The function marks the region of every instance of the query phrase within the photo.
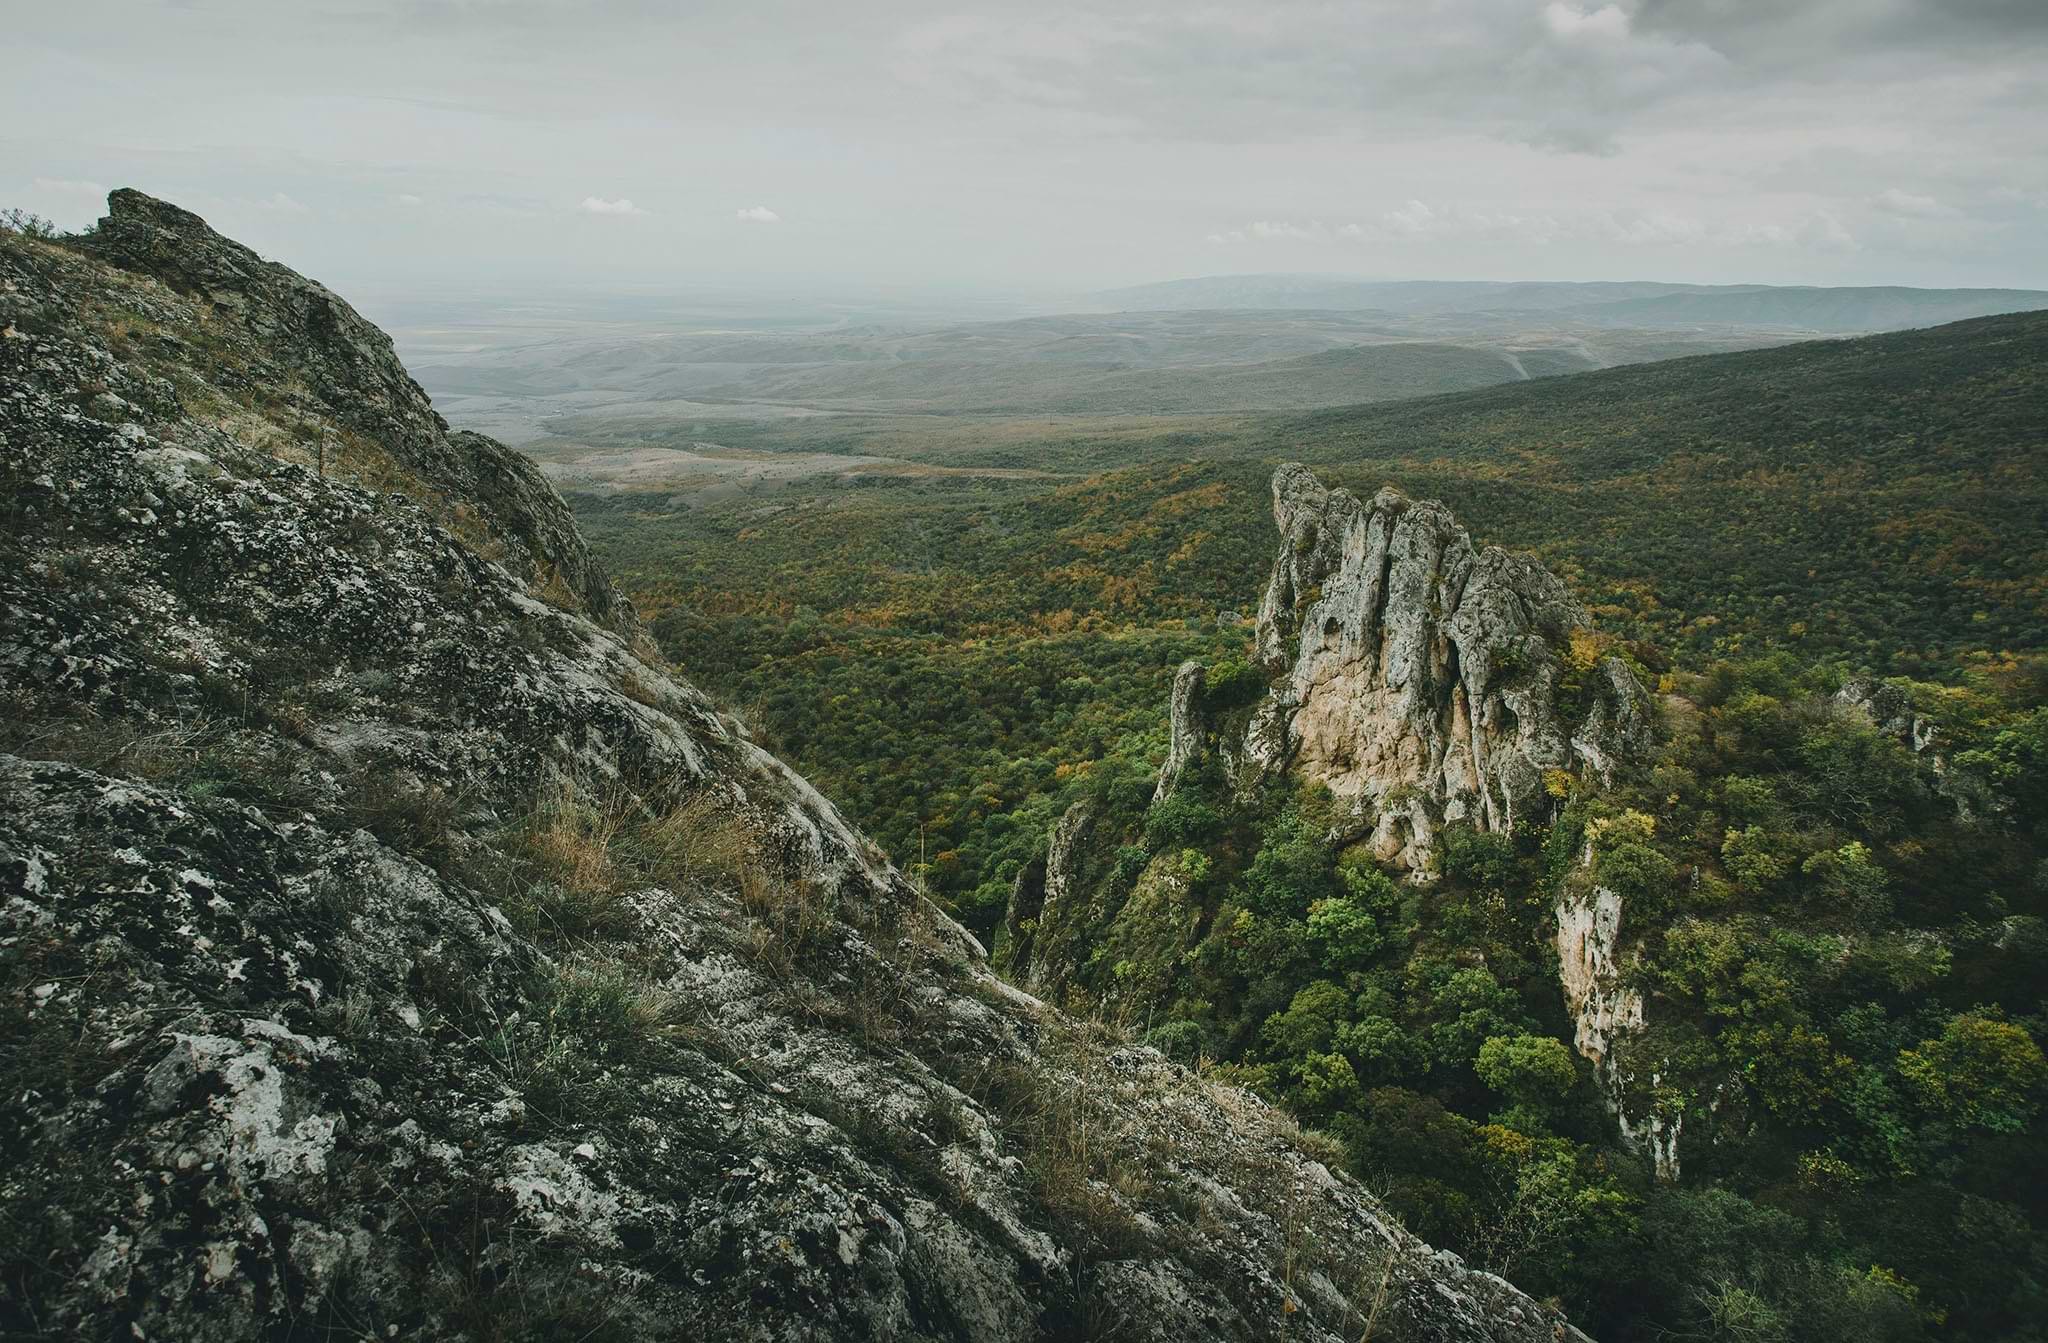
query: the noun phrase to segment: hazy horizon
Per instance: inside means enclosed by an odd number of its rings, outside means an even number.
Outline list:
[[[0,199],[78,228],[100,214],[106,188],[130,184],[203,213],[219,229],[342,289],[540,296],[560,290],[905,293],[1042,301],[1057,295],[1198,276],[1307,273],[1357,278],[2048,287],[2048,172],[2037,129],[2048,122],[2048,7],[2009,0],[1824,0],[1757,11],[1717,0],[1457,0],[1437,5],[1218,4],[1184,11],[927,3],[694,5],[686,16],[642,0],[340,0],[314,10],[206,0],[159,5],[86,0],[14,13],[1,86]]]

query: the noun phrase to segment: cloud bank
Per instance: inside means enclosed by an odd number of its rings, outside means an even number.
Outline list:
[[[1417,277],[1672,279],[1817,283],[2048,284],[2048,164],[2039,131],[2048,119],[2048,5],[2034,0],[1213,0],[1193,5],[1009,0],[700,0],[355,0],[321,7],[227,0],[186,7],[74,0],[13,12],[0,54],[0,119],[39,133],[0,140],[0,200],[78,227],[100,213],[98,184],[132,184],[185,203],[270,252],[341,284],[414,276],[481,287],[606,282],[683,285],[702,278],[1000,288],[1058,294],[1201,272],[1240,245],[1275,267]],[[766,183],[799,181],[816,208],[764,245],[781,212],[758,201]],[[239,76],[196,97],[186,72],[201,63]],[[588,247],[585,214],[635,222]],[[641,184],[638,195],[587,194],[591,183]],[[433,203],[387,228],[411,195]]]

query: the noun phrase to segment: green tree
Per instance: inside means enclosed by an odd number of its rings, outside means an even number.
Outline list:
[[[1721,850],[1723,864],[1737,883],[1753,892],[1764,892],[1787,875],[1791,868],[1785,837],[1757,825],[1750,825],[1740,830],[1728,829]]]
[[[1561,1100],[1575,1085],[1578,1075],[1569,1049],[1563,1042],[1543,1035],[1490,1036],[1482,1045],[1475,1059],[1475,1070],[1483,1083],[1513,1102],[1527,1104],[1542,1111]]]
[[[1347,1019],[1351,1006],[1351,995],[1340,986],[1329,981],[1316,981],[1297,991],[1286,1011],[1270,1016],[1261,1027],[1261,1038],[1270,1056],[1280,1061],[1296,1060],[1330,1048],[1339,1024]]]
[[[2024,1129],[2039,1109],[2039,1094],[2048,1074],[2048,1062],[2032,1036],[2015,1024],[1967,1012],[1950,1018],[1940,1035],[1898,1055],[1898,1071],[1910,1093],[1927,1109],[1959,1127],[2014,1134]]]
[[[1310,937],[1316,944],[1326,967],[1333,970],[1362,965],[1369,961],[1380,948],[1383,940],[1373,916],[1347,896],[1320,899],[1310,907],[1307,924]]]
[[[1320,1120],[1355,1107],[1363,1093],[1352,1063],[1342,1053],[1315,1053],[1303,1058],[1291,1067],[1294,1078],[1293,1098],[1298,1108],[1312,1118]]]
[[[1890,912],[1889,875],[1873,859],[1868,848],[1858,841],[1851,841],[1837,848],[1813,854],[1802,864],[1801,871],[1813,881],[1822,898],[1831,905],[1851,912],[1862,926],[1875,926]]]
[[[1242,877],[1241,903],[1258,913],[1301,919],[1316,901],[1344,894],[1335,876],[1333,856],[1321,832],[1293,807],[1285,808],[1265,830],[1259,850]]]

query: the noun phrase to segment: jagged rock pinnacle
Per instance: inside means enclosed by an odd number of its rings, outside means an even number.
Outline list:
[[[1242,758],[1257,777],[1283,773],[1326,786],[1372,825],[1372,846],[1382,861],[1424,872],[1436,831],[1445,822],[1462,820],[1488,831],[1507,831],[1540,794],[1545,771],[1579,766],[1605,774],[1640,741],[1646,722],[1641,688],[1618,658],[1579,668],[1591,704],[1572,723],[1560,693],[1576,633],[1589,631],[1588,618],[1560,581],[1531,556],[1477,546],[1444,506],[1383,488],[1368,504],[1344,489],[1329,490],[1306,468],[1293,462],[1277,469],[1271,485],[1281,542],[1258,618],[1258,656],[1279,679],[1248,731]]]

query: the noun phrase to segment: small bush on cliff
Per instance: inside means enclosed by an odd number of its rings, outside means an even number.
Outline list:
[[[1204,705],[1219,712],[1239,708],[1256,702],[1267,690],[1267,678],[1261,669],[1242,658],[1231,657],[1221,660],[1207,672],[1203,697]]]
[[[34,213],[20,208],[7,208],[0,211],[0,232],[11,233],[39,241],[55,241],[65,236],[64,232],[50,220]]]
[[[1551,1036],[1522,1035],[1489,1037],[1482,1045],[1474,1066],[1480,1080],[1509,1100],[1542,1110],[1562,1100],[1576,1084],[1578,1076],[1569,1047]]]
[[[1216,808],[1184,789],[1151,806],[1146,816],[1144,829],[1148,846],[1155,852],[1198,845],[1214,837],[1223,824],[1223,818]]]

